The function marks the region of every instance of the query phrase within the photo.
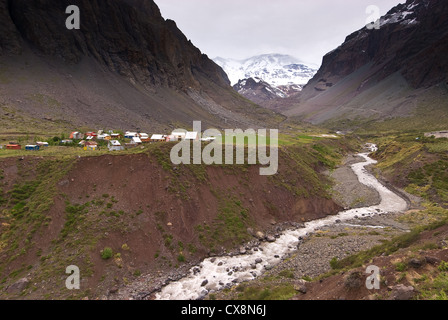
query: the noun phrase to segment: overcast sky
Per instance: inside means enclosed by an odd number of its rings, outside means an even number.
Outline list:
[[[365,12],[369,5],[374,5],[379,8],[381,17],[397,4],[407,2],[403,0],[155,0],[164,18],[174,20],[183,32],[200,50],[211,58],[219,57],[241,59],[248,58],[255,55],[269,53],[276,53],[289,54],[309,63],[320,66],[323,56],[343,43],[347,35],[365,26],[367,18],[372,15]]]

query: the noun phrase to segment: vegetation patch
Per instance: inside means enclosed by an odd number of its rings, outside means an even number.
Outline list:
[[[16,183],[2,201],[6,207],[3,211],[1,216],[3,221],[8,224],[9,228],[1,234],[1,241],[7,249],[6,254],[10,258],[6,262],[11,262],[21,255],[25,254],[33,245],[32,239],[35,233],[43,226],[47,225],[51,219],[47,214],[54,202],[54,198],[57,194],[56,184],[68,171],[71,167],[74,161],[71,159],[51,159],[37,162],[34,177],[28,177],[28,175],[23,176],[24,181]],[[25,239],[20,243],[16,240]]]
[[[347,270],[360,267],[374,257],[382,255],[389,255],[396,252],[400,249],[409,247],[413,244],[420,238],[420,234],[424,231],[434,230],[444,225],[448,222],[448,218],[444,218],[443,220],[435,222],[425,226],[420,226],[415,228],[410,232],[397,236],[390,240],[385,241],[383,244],[376,246],[370,249],[344,258],[340,260],[334,258],[330,263],[332,268],[336,270]]]
[[[108,247],[105,247],[101,252],[101,258],[105,260],[107,260],[113,257],[113,252],[112,248]]]
[[[241,201],[229,194],[224,192],[213,192],[218,199],[219,206],[218,210],[218,214],[211,226],[206,224],[196,226],[195,229],[198,234],[199,239],[204,246],[213,250],[219,246],[233,247],[241,244],[249,240],[251,236],[247,233],[247,228],[253,225],[253,221],[249,214],[249,210],[243,206]]]
[[[408,192],[424,199],[432,203],[448,208],[448,157],[445,146],[448,144],[448,139],[437,139],[429,137],[425,137],[421,134],[400,134],[402,135],[377,138],[379,150],[373,156],[379,161],[377,168],[381,170],[384,175]]]

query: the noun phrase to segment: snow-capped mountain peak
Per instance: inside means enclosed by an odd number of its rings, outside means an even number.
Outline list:
[[[213,60],[222,67],[227,74],[233,86],[241,80],[251,78],[257,78],[261,79],[274,87],[294,84],[303,85],[307,83],[314,75],[317,71],[317,69],[304,63],[298,59],[289,55],[275,54],[264,54],[241,60],[229,59],[218,57]]]

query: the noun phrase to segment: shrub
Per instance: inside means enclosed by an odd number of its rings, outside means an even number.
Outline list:
[[[438,269],[439,271],[444,272],[448,271],[448,262],[444,261],[443,261],[439,264]]]
[[[292,270],[290,269],[286,269],[288,270],[284,270],[279,273],[279,277],[280,276],[284,278],[294,279],[294,274]]]
[[[302,277],[302,279],[309,282],[313,281],[313,279],[309,276],[306,275]]]
[[[337,257],[335,257],[330,260],[330,265],[332,269],[336,270],[341,269],[341,266],[339,261]]]
[[[402,272],[406,270],[408,266],[407,267],[407,263],[403,262],[400,262],[395,265],[395,270],[398,271]]]
[[[101,251],[101,255],[102,259],[106,260],[111,258],[113,256],[113,252],[112,248],[108,247],[106,247]]]
[[[140,270],[137,270],[132,274],[136,277],[138,277],[142,274]]]

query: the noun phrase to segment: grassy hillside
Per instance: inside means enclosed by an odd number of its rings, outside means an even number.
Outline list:
[[[401,187],[410,193],[423,198],[428,203],[435,204],[444,208],[448,208],[448,159],[447,155],[448,147],[448,139],[442,139],[426,138],[422,135],[408,134],[401,134],[403,135],[381,138],[379,140],[379,149],[373,156],[379,160],[378,167],[386,178],[396,185]]]

